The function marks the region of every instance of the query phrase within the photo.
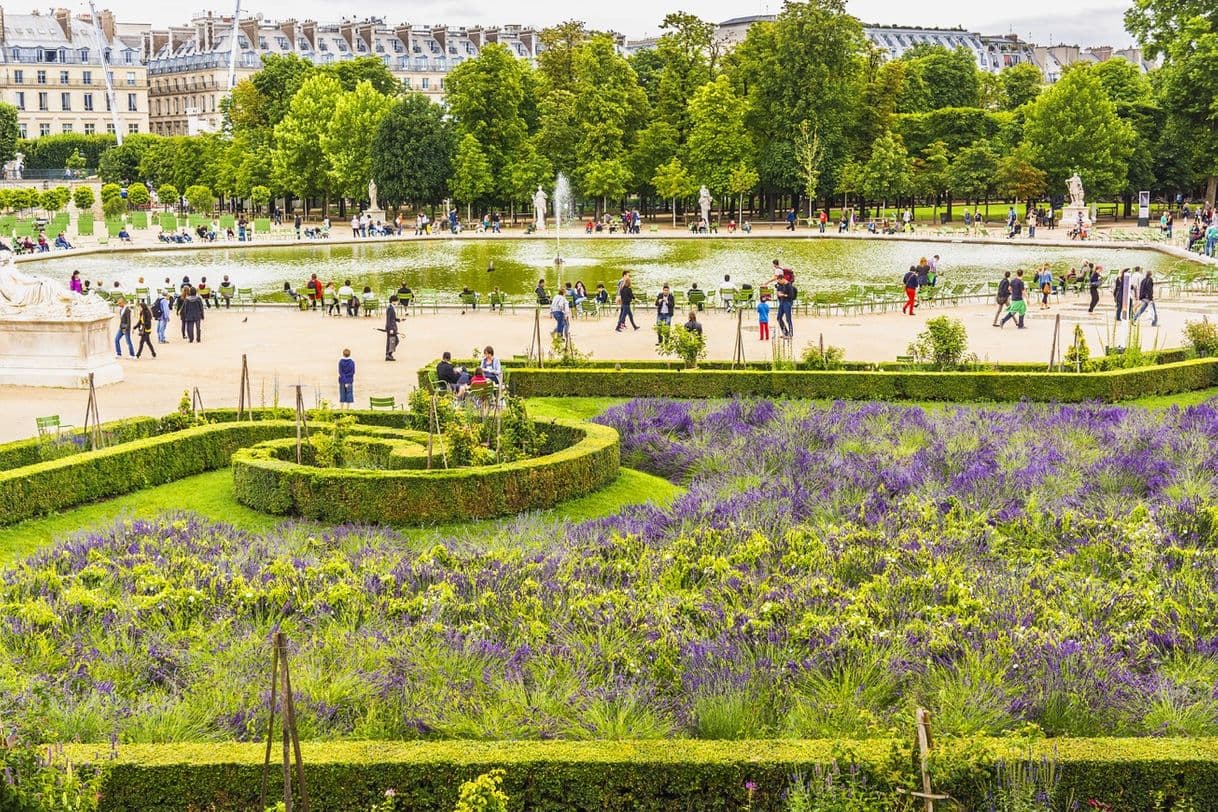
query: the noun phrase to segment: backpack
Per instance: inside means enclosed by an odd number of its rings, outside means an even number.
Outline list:
[[[793,303],[797,298],[798,292],[796,287],[792,284],[790,284],[790,294],[789,298]]]

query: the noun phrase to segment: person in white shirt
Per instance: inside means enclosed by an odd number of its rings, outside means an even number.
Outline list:
[[[551,314],[556,322],[556,327],[552,334],[562,337],[566,336],[569,329],[570,305],[571,304],[560,288],[551,299]]]
[[[353,215],[350,224],[352,231],[353,237],[356,238],[360,236],[359,231],[360,221],[358,215]]]
[[[345,303],[348,316],[354,316],[358,314],[359,302],[351,285],[350,280],[346,280],[342,286],[337,290],[337,296],[340,303]]]

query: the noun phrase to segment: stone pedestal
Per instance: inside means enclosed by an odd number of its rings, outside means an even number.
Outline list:
[[[114,357],[112,316],[104,316],[88,320],[74,320],[0,319],[0,385],[11,385],[70,388],[88,388],[88,373],[93,372],[95,384],[99,386],[123,381],[123,370]]]
[[[386,212],[378,207],[367,209],[364,213],[368,215],[372,223],[377,223],[386,224]]]
[[[1068,206],[1063,207],[1059,226],[1067,228],[1072,228],[1077,225],[1079,212],[1083,217],[1083,224],[1089,228],[1092,224],[1089,207],[1085,206]]]

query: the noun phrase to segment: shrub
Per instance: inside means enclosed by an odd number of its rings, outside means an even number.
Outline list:
[[[81,211],[89,211],[95,203],[95,196],[91,187],[87,186],[79,186],[73,192],[73,202],[77,209]]]
[[[1092,365],[1090,361],[1090,351],[1081,325],[1075,325],[1072,346],[1065,352],[1064,359],[1067,370],[1078,372],[1087,372],[1092,371]]]
[[[959,320],[944,316],[928,319],[926,327],[908,347],[908,351],[918,363],[925,364],[941,370],[958,368],[963,361],[967,350],[967,334],[964,324]]]
[[[461,785],[454,812],[507,812],[508,796],[501,790],[505,772],[501,769],[496,769],[478,776],[478,777]]]
[[[590,353],[583,352],[578,349],[573,339],[554,334],[551,338],[550,364],[570,368],[582,366],[589,361],[591,357]]]
[[[214,195],[208,187],[204,185],[193,185],[186,188],[184,196],[192,212],[196,214],[205,215],[210,214],[214,205],[215,201]]]
[[[673,326],[657,324],[656,329],[659,342],[657,349],[658,354],[662,356],[677,357],[682,360],[686,369],[692,369],[697,368],[698,362],[706,357],[706,345],[705,338],[702,332],[685,329],[683,326]]]
[[[1200,321],[1186,321],[1184,329],[1186,346],[1192,349],[1198,357],[1209,357],[1218,356],[1218,327],[1203,316]]]
[[[128,188],[128,199],[131,205],[138,207],[146,206],[150,201],[150,195],[147,187],[143,183],[138,182],[131,184]]]
[[[165,183],[158,188],[157,193],[159,203],[168,209],[169,207],[178,205],[179,191],[173,184]]]
[[[835,370],[842,369],[845,352],[843,348],[831,345],[827,345],[822,348],[820,344],[809,342],[803,350],[802,359],[804,368],[814,370]]]

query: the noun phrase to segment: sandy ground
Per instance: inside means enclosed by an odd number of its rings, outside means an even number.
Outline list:
[[[319,399],[337,402],[336,366],[343,347],[351,348],[356,364],[356,405],[366,405],[369,396],[393,395],[401,401],[415,385],[417,369],[437,358],[444,349],[467,358],[474,349],[490,343],[503,358],[526,353],[534,328],[533,310],[502,314],[451,311],[414,315],[404,319],[396,363],[384,362],[383,317],[333,317],[284,307],[265,307],[254,310],[207,310],[204,342],[192,345],[180,338],[180,324],[175,320],[169,326],[170,343],[157,346],[158,358],[122,359],[126,380],[98,390],[100,412],[103,421],[138,415],[161,415],[175,408],[184,391],[197,386],[205,407],[236,405],[242,353],[248,356],[254,405],[273,404],[277,384],[280,404],[294,403],[293,384],[303,384],[306,404],[313,407]],[[1086,298],[1070,293],[1046,312],[1033,302],[1025,330],[1016,330],[1012,321],[1002,331],[991,326],[995,306],[979,304],[919,309],[915,318],[892,312],[796,318],[796,351],[823,335],[826,343],[843,347],[851,360],[891,360],[903,353],[929,317],[947,312],[965,322],[971,351],[980,358],[998,361],[1048,361],[1056,314],[1062,314],[1062,334],[1068,342],[1075,323],[1083,324],[1092,353],[1102,352],[1111,319],[1110,297],[1105,293],[1095,316],[1086,314]],[[87,395],[79,390],[0,387],[0,442],[33,435],[35,416],[58,414],[65,423],[82,424]],[[654,359],[654,311],[645,307],[636,317],[641,329],[617,333],[614,317],[576,319],[571,333],[578,348],[598,359]],[[1145,347],[1180,347],[1183,322],[1218,312],[1218,300],[1209,297],[1160,302],[1160,327],[1154,331],[1145,320],[1142,338]],[[735,342],[736,316],[720,312],[703,313],[709,358],[731,360]],[[768,343],[759,341],[755,313],[744,314],[744,341],[747,360],[767,360],[773,355]],[[547,343],[554,322],[543,312],[541,325]]]

